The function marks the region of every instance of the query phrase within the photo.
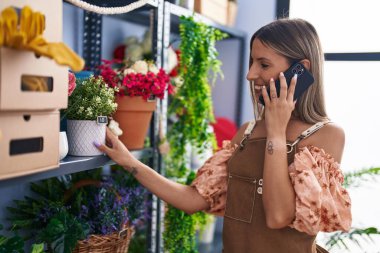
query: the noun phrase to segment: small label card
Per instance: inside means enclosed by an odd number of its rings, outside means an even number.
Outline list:
[[[148,99],[147,98],[147,102],[155,102],[156,100],[156,96],[154,95],[150,95]]]
[[[108,117],[106,116],[97,116],[97,124],[108,124]]]

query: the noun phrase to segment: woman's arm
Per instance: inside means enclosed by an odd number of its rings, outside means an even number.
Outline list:
[[[193,188],[189,186],[180,184],[169,180],[135,158],[115,135],[107,128],[107,141],[110,145],[110,147],[94,143],[97,148],[108,155],[113,161],[122,166],[128,171],[146,188],[161,199],[179,209],[189,214],[202,210],[208,209],[209,205],[203,197]]]
[[[279,80],[281,85],[280,96],[277,97],[275,86],[273,79],[270,82],[270,94],[271,98],[270,100],[265,88],[262,93],[265,103],[265,122],[267,133],[267,139],[264,164],[263,185],[263,202],[266,218],[266,223],[269,228],[281,228],[290,224],[293,220],[295,216],[295,193],[288,172],[286,141],[286,128],[295,105],[293,101],[293,96],[296,83],[296,76],[292,80],[288,90],[285,78],[281,72]]]

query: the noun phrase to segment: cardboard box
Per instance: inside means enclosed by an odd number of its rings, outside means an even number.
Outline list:
[[[233,27],[235,24],[238,11],[238,7],[237,2],[229,1],[228,2],[228,12],[227,21],[227,25]]]
[[[0,111],[16,111],[53,110],[67,107],[68,95],[68,68],[58,65],[51,59],[44,57],[37,58],[33,52],[15,50],[8,48],[0,48]]]
[[[195,0],[194,9],[197,12],[219,23],[226,26],[227,22],[228,4],[228,0]]]
[[[45,15],[45,30],[42,36],[49,42],[62,42],[63,36],[63,0],[0,0],[0,11],[8,7],[15,7],[21,9],[25,6],[29,6],[34,12],[38,11]]]
[[[0,179],[5,179],[39,172],[59,167],[59,111],[52,112],[34,112],[22,113],[0,112]]]

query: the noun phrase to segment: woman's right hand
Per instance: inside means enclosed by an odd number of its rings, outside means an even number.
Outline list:
[[[140,163],[129,151],[121,141],[119,140],[117,136],[113,134],[111,130],[107,127],[106,130],[106,139],[107,145],[106,145],[95,143],[94,144],[98,149],[106,154],[116,163],[122,166],[128,170],[129,171],[133,168],[137,166],[138,163]]]

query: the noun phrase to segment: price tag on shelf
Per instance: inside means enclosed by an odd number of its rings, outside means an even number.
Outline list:
[[[97,124],[108,124],[108,117],[106,116],[97,116]]]

